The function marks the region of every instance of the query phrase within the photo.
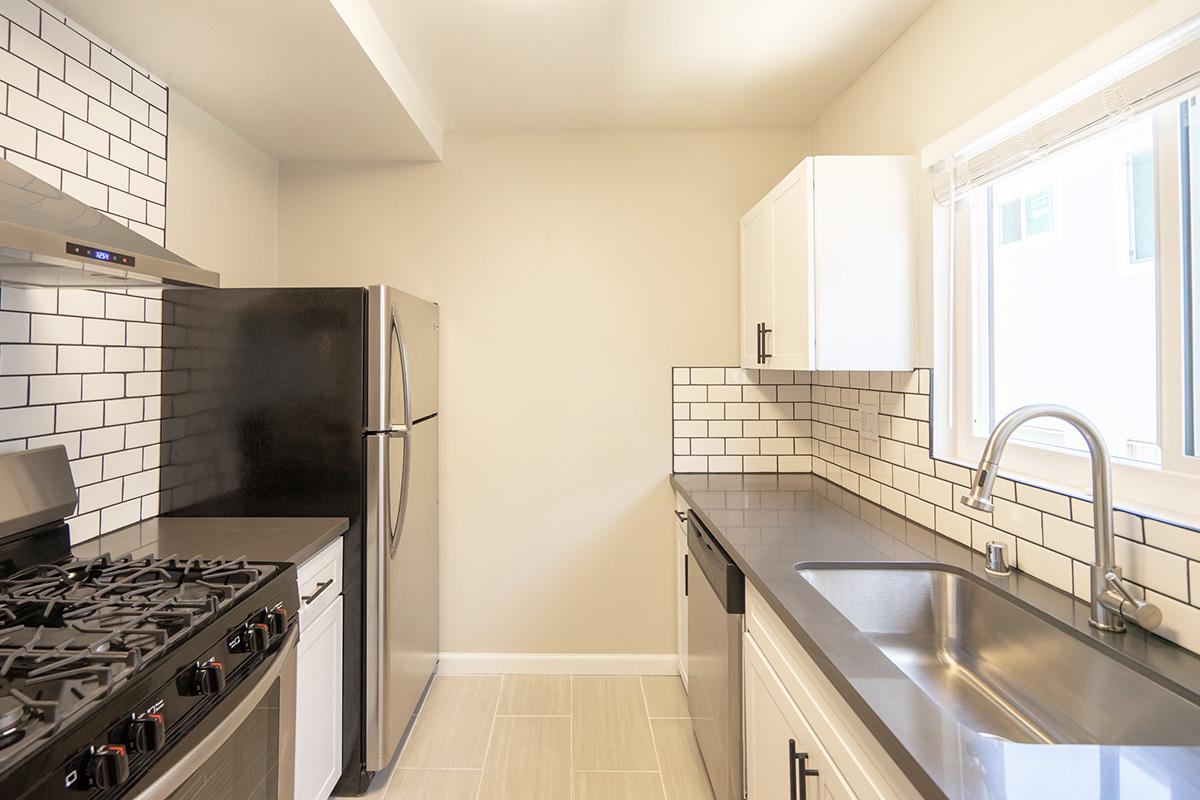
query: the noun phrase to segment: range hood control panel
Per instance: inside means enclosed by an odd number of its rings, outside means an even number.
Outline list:
[[[136,262],[134,256],[68,242],[66,246],[66,252],[70,255],[88,258],[96,261],[124,267],[134,267]]]

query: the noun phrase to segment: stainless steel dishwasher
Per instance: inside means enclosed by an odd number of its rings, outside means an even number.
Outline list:
[[[716,800],[740,800],[743,796],[741,643],[744,609],[744,576],[692,511],[688,515],[688,663],[688,702],[694,730]]]

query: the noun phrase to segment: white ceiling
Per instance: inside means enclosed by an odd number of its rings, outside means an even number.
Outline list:
[[[931,4],[932,0],[252,0],[51,0],[63,11],[265,151],[282,160],[427,160],[441,158],[442,130],[677,128],[807,126]]]
[[[261,149],[284,161],[331,160],[433,160],[441,157],[441,130],[416,90],[366,0],[107,0],[50,0],[68,16],[118,49]]]
[[[806,126],[930,5],[932,0],[369,0],[437,117],[446,129],[664,128]]]

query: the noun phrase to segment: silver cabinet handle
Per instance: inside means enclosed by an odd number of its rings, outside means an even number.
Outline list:
[[[328,588],[335,582],[332,578],[317,584],[317,589],[313,594],[305,596],[301,598],[305,605],[309,605],[313,602]]]

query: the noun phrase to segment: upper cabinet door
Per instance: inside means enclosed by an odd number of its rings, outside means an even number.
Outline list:
[[[742,367],[799,370],[909,370],[915,365],[915,260],[914,159],[906,156],[816,156],[804,160],[742,219],[741,280],[742,284],[741,359]],[[759,333],[762,324],[767,330],[765,337]]]
[[[772,215],[769,203],[761,203],[743,217],[741,225],[741,320],[740,331],[741,367],[754,370],[763,366],[763,335],[761,331],[773,327],[772,309]]]
[[[772,203],[772,268],[774,290],[772,299],[774,326],[767,338],[770,369],[814,370],[814,290],[815,272],[813,268],[812,205],[813,174],[811,160],[806,159],[789,177],[780,187],[780,191]]]

